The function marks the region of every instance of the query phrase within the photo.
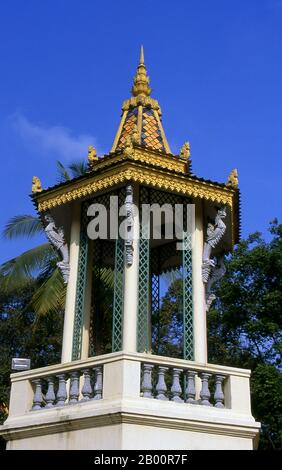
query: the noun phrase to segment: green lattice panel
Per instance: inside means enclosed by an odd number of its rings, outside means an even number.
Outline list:
[[[102,240],[98,239],[93,241],[93,272],[91,313],[90,326],[90,346],[89,351],[91,356],[103,353],[107,351],[101,351],[101,337],[103,333],[104,321],[104,316],[112,315],[111,324],[111,337],[112,351],[117,351],[121,349],[122,339],[122,320],[121,316],[123,300],[123,268],[121,251],[123,251],[120,239],[118,246],[116,241]],[[118,192],[114,191],[97,197],[90,202],[95,203],[103,204],[109,212],[110,209],[110,196],[118,195],[119,199],[119,207],[124,203],[125,195],[125,189],[121,188]],[[113,295],[109,298],[103,294],[106,286],[110,287],[110,278],[113,277]]]
[[[124,240],[118,239],[115,246],[115,263],[114,286],[114,293],[113,316],[112,339],[112,348],[113,352],[116,352],[122,350],[122,341],[123,319],[123,286],[124,264]]]
[[[98,331],[100,326],[99,323],[100,317],[101,317],[99,297],[99,284],[101,277],[102,244],[100,240],[94,240],[93,243],[92,266],[92,281],[91,304],[90,332],[89,351],[90,357],[95,356],[97,352]]]
[[[153,274],[151,278],[151,289],[152,321],[152,348],[157,355],[159,351],[160,339],[160,306],[159,279],[159,275]]]
[[[190,360],[194,360],[193,335],[193,308],[192,285],[192,237],[190,233],[186,233],[183,242],[184,246],[183,253],[183,323],[184,343],[183,347],[184,351],[184,359]]]
[[[149,240],[145,239],[140,239],[139,244],[139,291],[138,326],[138,339],[137,337],[138,352],[148,351],[149,347],[148,328],[149,299]]]
[[[81,355],[82,332],[84,319],[85,288],[86,286],[87,262],[88,258],[88,245],[87,226],[88,220],[87,215],[87,211],[89,204],[88,202],[83,202],[81,210],[81,220],[80,237],[79,256],[77,282],[76,294],[74,326],[73,337],[72,356],[72,360],[76,360],[80,359]]]
[[[163,191],[156,190],[154,189],[150,189],[150,204],[157,203],[161,205],[165,204],[166,203],[174,204],[181,203],[183,199],[179,195]]]
[[[139,271],[138,294],[138,317],[137,340],[137,348],[138,352],[149,351],[149,301],[150,303],[149,294],[149,287],[150,283],[149,276],[149,255],[150,247],[149,232],[150,228],[149,224],[145,224],[141,223],[139,246]],[[143,187],[140,190],[140,204],[149,202],[149,193],[147,188]]]

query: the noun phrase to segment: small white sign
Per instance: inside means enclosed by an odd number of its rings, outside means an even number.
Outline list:
[[[30,359],[22,358],[12,358],[12,370],[21,371],[30,369],[31,363]]]

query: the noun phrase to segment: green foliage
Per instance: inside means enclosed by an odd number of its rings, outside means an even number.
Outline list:
[[[270,226],[271,240],[267,243],[259,233],[252,234],[240,243],[226,261],[226,274],[216,287],[217,300],[212,306],[208,314],[208,334],[209,362],[236,367],[248,368],[252,369],[251,388],[253,413],[256,419],[262,423],[262,428],[259,449],[282,449],[281,420],[282,413],[281,398],[281,364],[282,288],[282,227],[275,219]],[[180,279],[173,281],[161,302],[161,307],[159,311],[160,327],[158,332],[158,315],[152,317],[153,337],[153,352],[167,356],[182,357],[182,346],[182,284]]]
[[[9,404],[11,361],[13,357],[26,357],[31,359],[32,368],[42,367],[60,362],[60,357],[62,337],[63,316],[62,311],[60,313],[51,311],[43,317],[37,318],[35,313],[30,307],[30,300],[36,289],[36,283],[34,282],[20,290],[16,290],[8,295],[2,290],[0,290],[0,355],[1,359],[0,366],[0,423],[5,419]]]
[[[262,428],[260,442],[260,449],[282,448],[281,423],[282,408],[281,403],[281,356],[282,338],[281,334],[282,318],[282,227],[276,220],[271,223],[270,230],[272,237],[269,242],[264,241],[259,233],[253,234],[241,242],[226,262],[227,272],[216,290],[217,300],[208,315],[209,362],[252,369],[251,387],[253,411],[255,418],[262,422]]]
[[[6,289],[20,287],[26,283],[28,283],[40,272],[46,269],[46,266],[53,260],[57,259],[57,255],[53,248],[49,243],[45,243],[25,252],[1,265],[0,272],[5,278],[5,283]]]
[[[75,178],[84,175],[87,171],[88,167],[86,161],[82,160],[82,161],[73,162],[69,165],[69,169],[71,170],[72,177]]]
[[[75,178],[84,175],[87,171],[87,163],[83,160],[81,161],[72,162],[67,168],[59,161],[57,161],[57,170],[59,175],[58,180],[59,183],[69,181],[73,178]]]
[[[182,279],[175,279],[169,286],[167,291],[161,300],[160,308],[156,315],[152,315],[152,348],[154,353],[161,355],[173,357],[183,357],[183,330],[182,307],[182,290],[183,286]]]
[[[217,300],[208,312],[208,334],[209,362],[252,369],[251,388],[253,413],[256,419],[262,422],[260,449],[282,449],[281,412],[281,358],[282,340],[281,336],[282,316],[282,226],[275,219],[270,226],[271,239],[267,243],[259,233],[252,234],[238,245],[234,252],[226,261],[227,273],[216,287]],[[63,309],[65,300],[65,287],[60,273],[56,265],[58,259],[57,254],[47,242],[1,265],[0,273],[0,423],[5,417],[8,405],[10,365],[12,357],[31,357],[32,369],[59,362],[62,336]],[[183,357],[182,284],[181,279],[174,279],[161,300],[159,311],[152,318],[153,340],[153,351],[159,354],[175,357]],[[9,239],[21,236],[31,237],[44,231],[40,219],[27,215],[12,217],[4,229],[4,236]],[[105,350],[110,345],[111,325],[108,307],[112,301],[114,273],[105,270],[100,280],[102,287],[99,308],[104,311],[103,336]],[[58,161],[59,181],[63,182],[87,173],[87,166],[85,162],[75,162],[67,168]]]
[[[0,423],[4,421],[7,415],[9,402],[11,363],[12,357],[30,357],[32,369],[60,362],[60,356],[62,339],[63,311],[65,300],[65,288],[61,274],[56,265],[59,259],[57,254],[49,243],[45,243],[23,253],[15,258],[8,261],[0,266],[0,414]],[[4,229],[3,236],[8,239],[13,239],[19,237],[30,237],[44,233],[42,222],[38,217],[27,215],[20,215],[11,218]],[[58,169],[61,182],[83,174],[87,171],[87,165],[83,162],[75,162],[69,166],[69,171],[58,161]],[[3,444],[0,440],[0,448],[4,448]]]
[[[260,448],[263,449],[273,448],[282,450],[282,374],[275,366],[268,364],[259,364],[253,372],[251,380],[252,410],[257,419],[262,422],[262,430],[260,440]]]
[[[19,215],[11,218],[6,225],[4,229],[3,236],[6,238],[11,239],[24,236],[31,237],[37,234],[43,233],[43,228],[40,218],[30,215]]]
[[[63,308],[65,300],[65,288],[61,274],[56,265],[59,260],[57,252],[53,248],[50,243],[44,243],[6,262],[0,266],[0,276],[2,274],[1,287],[8,295],[16,289],[21,289],[30,285],[31,283],[36,282],[37,289],[33,294],[29,304],[38,317],[52,312],[59,311]],[[40,218],[29,215],[19,215],[11,218],[6,225],[3,232],[4,238],[13,239],[19,237],[31,237],[44,232],[43,226]],[[60,182],[68,181],[75,177],[85,174],[87,170],[87,164],[83,161],[72,162],[67,168],[61,162],[57,162],[57,167]]]
[[[38,317],[46,315],[50,312],[59,312],[64,309],[66,292],[66,288],[63,282],[63,280],[58,268],[55,268],[47,278],[43,282],[38,288],[33,295],[30,303],[33,307]]]
[[[68,171],[63,164],[59,161],[56,162],[58,174],[58,181],[59,183],[69,181],[71,180],[71,177]]]
[[[228,363],[244,365],[253,367],[262,362],[281,366],[281,354],[282,338],[281,334],[282,318],[282,276],[282,235],[281,226],[276,222],[271,225],[272,240],[268,243],[263,240],[259,233],[252,235],[246,240],[241,242],[227,262],[227,272],[217,289],[218,300],[209,313],[208,318],[210,333],[210,356],[216,360],[223,359]]]

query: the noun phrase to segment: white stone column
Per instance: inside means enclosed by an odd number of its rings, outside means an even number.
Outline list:
[[[75,203],[73,207],[71,228],[70,241],[70,270],[69,281],[67,286],[66,299],[63,335],[62,356],[61,363],[71,362],[72,358],[72,350],[73,334],[75,311],[76,290],[79,254],[80,232],[80,215],[81,205]]]
[[[125,259],[124,270],[124,295],[123,318],[123,350],[127,352],[136,352],[137,348],[137,328],[138,306],[138,288],[139,266],[139,212],[134,210],[133,233],[134,238],[133,241],[133,260],[132,265],[128,266]],[[133,204],[138,207],[139,195],[139,188],[135,184],[133,187]]]
[[[92,283],[93,265],[92,267],[93,257],[93,241],[88,240],[89,245],[88,246],[87,268],[86,281],[85,291],[84,312],[84,316],[82,332],[81,360],[89,358],[89,352],[90,330],[91,308]]]
[[[206,317],[205,294],[204,284],[202,281],[202,260],[204,240],[203,217],[202,200],[195,200],[195,229],[193,237],[192,254],[192,278],[193,300],[193,322],[194,344],[194,361],[201,363],[207,363],[207,336]]]

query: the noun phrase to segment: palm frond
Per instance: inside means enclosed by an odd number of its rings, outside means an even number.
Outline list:
[[[11,218],[6,225],[3,232],[3,236],[8,239],[24,236],[31,237],[37,234],[43,233],[43,227],[40,219],[31,215],[19,215]]]
[[[50,263],[50,261],[57,257],[57,255],[52,246],[48,243],[46,243],[29,250],[14,258],[6,262],[0,266],[0,275],[5,276],[5,285],[7,290],[15,289],[17,286],[22,287],[22,285],[30,281],[33,277],[35,275],[42,270],[46,269],[46,264]]]
[[[71,177],[66,168],[60,161],[57,161],[56,163],[57,167],[57,170],[59,174],[58,180],[61,184],[61,182],[65,182],[71,180]]]
[[[114,289],[114,273],[112,269],[104,267],[100,271],[100,279],[104,284],[106,287]]]
[[[37,314],[37,318],[46,314],[51,311],[58,311],[63,310],[65,302],[66,288],[63,282],[62,276],[58,268],[56,268],[51,275],[39,288],[32,297],[31,301],[31,305],[34,309],[36,314]]]
[[[71,170],[73,177],[78,177],[84,175],[87,171],[88,168],[87,165],[86,161],[83,160],[81,161],[74,162],[69,165],[69,169]]]

